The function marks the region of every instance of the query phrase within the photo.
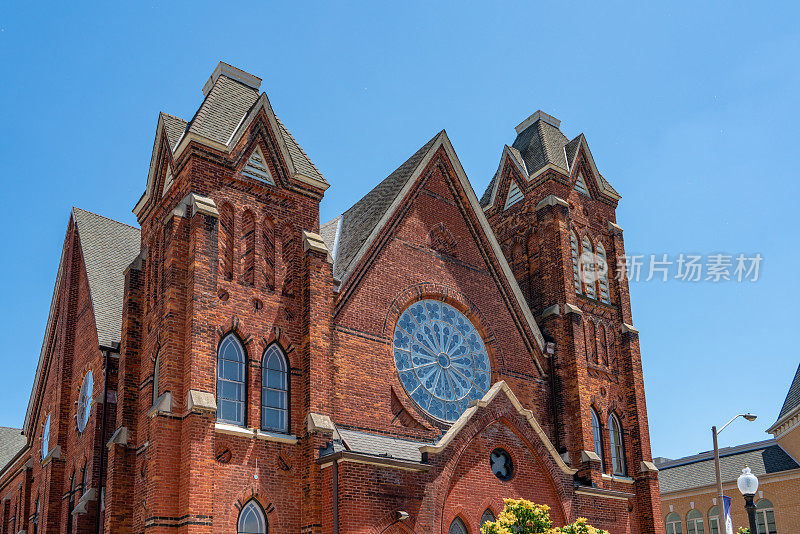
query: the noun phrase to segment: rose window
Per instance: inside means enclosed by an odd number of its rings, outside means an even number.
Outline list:
[[[442,421],[453,422],[466,410],[471,400],[480,399],[490,387],[491,367],[483,340],[474,325],[460,312],[449,304],[434,300],[423,300],[413,304],[402,313],[395,329],[394,340],[394,359],[399,376],[405,390],[420,407],[433,417]]]

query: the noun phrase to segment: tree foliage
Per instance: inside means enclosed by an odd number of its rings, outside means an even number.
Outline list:
[[[580,518],[573,523],[562,527],[554,527],[549,515],[549,507],[545,505],[538,505],[523,499],[516,500],[512,499],[504,499],[505,507],[495,522],[486,522],[481,528],[482,534],[608,534],[608,532],[588,525],[585,518]]]

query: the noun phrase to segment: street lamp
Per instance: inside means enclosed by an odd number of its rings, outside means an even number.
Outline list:
[[[723,490],[720,472],[720,468],[718,442],[718,434],[736,419],[741,416],[750,422],[755,420],[757,416],[749,413],[743,414],[738,414],[730,420],[718,430],[716,426],[712,426],[712,431],[714,450],[715,467],[718,499],[718,505],[721,511],[720,517],[724,517],[724,505]],[[755,534],[754,530],[751,534]]]
[[[745,498],[745,509],[747,510],[751,534],[757,534],[757,530],[755,516],[755,511],[756,507],[754,503],[754,496],[757,491],[759,484],[758,478],[752,473],[750,468],[746,466],[742,471],[742,474],[738,477],[737,482],[739,490]]]

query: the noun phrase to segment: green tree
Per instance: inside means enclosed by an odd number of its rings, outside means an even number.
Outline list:
[[[739,527],[737,534],[750,534],[750,529],[747,527]]]
[[[487,522],[481,528],[482,534],[608,534],[608,532],[588,525],[585,518],[580,518],[572,524],[561,527],[554,527],[549,515],[549,507],[545,505],[538,505],[523,499],[516,500],[512,499],[504,499],[505,506],[503,511],[494,522]]]

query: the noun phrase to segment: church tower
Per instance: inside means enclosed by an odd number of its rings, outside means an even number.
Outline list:
[[[561,454],[577,472],[575,477],[592,486],[627,491],[635,488],[637,510],[643,530],[661,531],[657,474],[651,458],[638,334],[632,322],[628,283],[624,270],[623,230],[616,222],[616,208],[621,196],[599,172],[583,133],[570,140],[560,129],[560,120],[539,110],[516,127],[517,136],[512,145],[504,147],[499,166],[480,202],[517,280],[549,344],[551,398],[555,435],[550,437]]]

